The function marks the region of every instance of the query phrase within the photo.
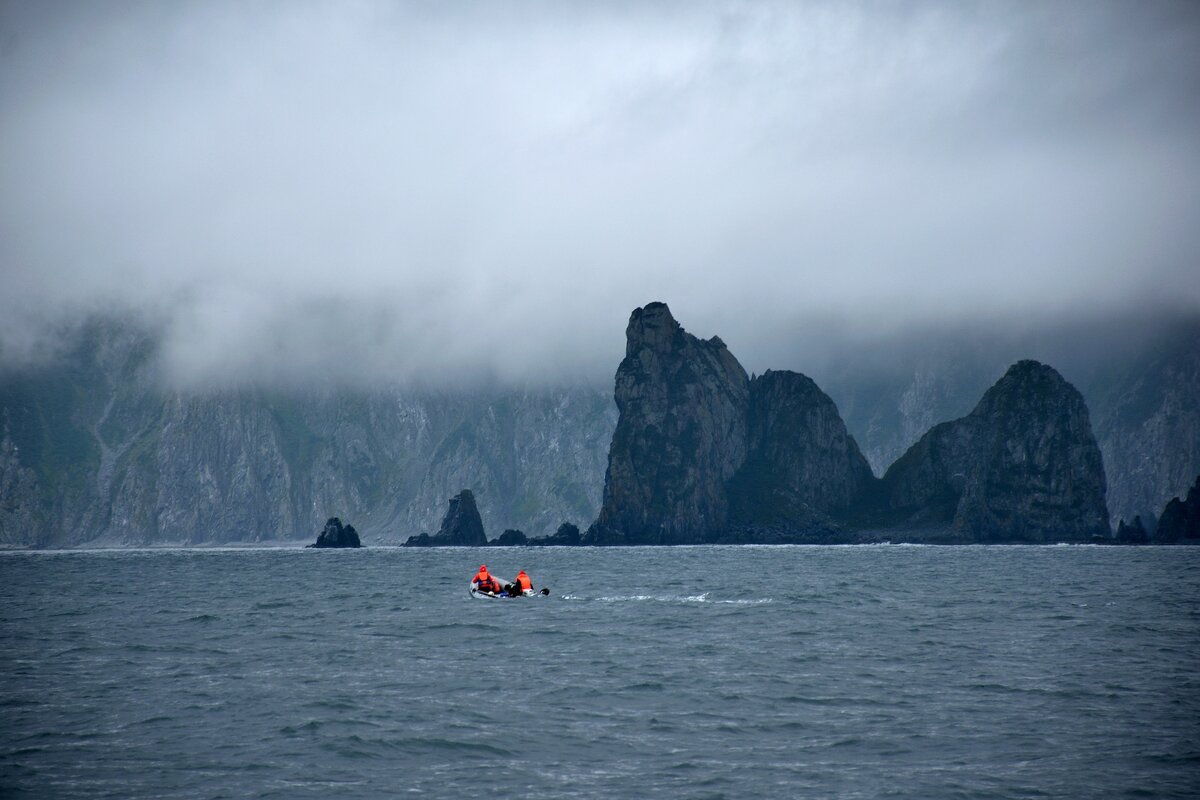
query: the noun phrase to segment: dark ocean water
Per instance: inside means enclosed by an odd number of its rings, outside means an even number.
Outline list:
[[[963,797],[1195,797],[1200,794],[1200,548],[956,547],[876,546],[481,550],[178,550],[0,554],[0,796],[39,798],[338,798],[493,796],[619,798]],[[553,594],[544,600],[484,601],[468,597],[467,582],[482,559],[500,576],[524,567]]]

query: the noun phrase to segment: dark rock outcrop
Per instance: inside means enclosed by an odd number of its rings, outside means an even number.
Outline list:
[[[634,311],[627,329],[627,354],[617,371],[615,396],[620,415],[612,444],[601,513],[582,541],[586,544],[670,544],[716,542],[826,540],[841,530],[833,519],[862,501],[875,482],[869,466],[845,426],[833,401],[806,376],[788,371],[770,371],[752,381],[718,337],[702,341],[684,331],[661,302]]]
[[[750,382],[748,418],[748,454],[729,486],[731,531],[776,531],[769,539],[776,540],[780,531],[831,533],[830,516],[849,511],[855,503],[860,503],[875,481],[870,466],[849,434],[835,404],[808,376],[788,371],[768,371]]]
[[[552,536],[530,539],[528,543],[533,546],[577,546],[581,544],[581,534],[579,528],[572,523],[564,522]]]
[[[1120,544],[1148,544],[1150,539],[1140,515],[1134,517],[1133,524],[1127,524],[1124,519],[1120,520],[1117,529],[1115,539]]]
[[[327,521],[316,542],[306,547],[313,548],[358,548],[362,546],[357,532],[352,525],[343,526],[339,518],[333,517]]]
[[[890,468],[882,481],[877,481],[831,399],[810,379],[794,372],[769,372],[752,381],[717,337],[704,342],[686,333],[660,302],[634,311],[627,330],[627,350],[616,376],[617,427],[612,444],[601,513],[582,541],[586,544],[645,544],[868,541],[872,530],[890,538],[898,525],[900,538],[945,542],[1012,542],[1111,541],[1102,461],[1082,395],[1053,369],[1034,361],[1018,361],[990,388],[968,416],[935,426]]]
[[[1042,542],[1111,540],[1111,533],[1105,501],[1105,478],[1100,452],[1092,433],[1087,407],[1080,393],[1052,368],[1034,361],[1021,361],[1011,367],[967,417],[937,425],[891,467],[883,478],[885,500],[894,522],[922,525],[948,524],[962,540],[981,542]]]
[[[620,417],[611,444],[601,512],[585,538],[588,544],[679,544],[703,542],[725,527],[728,511],[726,484],[742,464],[746,454],[746,415],[750,381],[744,370],[718,337],[703,341],[683,330],[664,303],[651,303],[634,311],[627,326],[627,352],[616,373],[615,398]]]
[[[427,534],[411,537],[406,541],[405,546],[418,547],[445,546],[486,546],[488,543],[473,494],[470,490],[465,489],[449,500],[449,507],[441,523],[438,533],[432,537]]]
[[[489,543],[493,546],[523,546],[528,544],[528,539],[525,533],[519,530],[511,529],[506,529],[499,538]]]
[[[1146,529],[1153,534],[1153,520],[1173,496],[1184,496],[1200,469],[1200,336],[1199,308],[1182,313],[1121,312],[1113,316],[1048,320],[1016,330],[975,325],[947,326],[933,322],[921,332],[913,330],[876,342],[869,349],[832,337],[826,344],[824,365],[812,376],[834,400],[867,459],[880,475],[936,423],[966,416],[997,377],[1016,360],[1029,357],[1054,366],[1086,397],[1092,429],[1101,450],[1107,484],[1106,500],[1112,521],[1142,516]]]
[[[1159,519],[1154,538],[1156,542],[1167,544],[1200,544],[1200,476],[1198,476],[1195,483],[1189,490],[1185,500],[1176,497],[1168,502]]]
[[[554,535],[530,538],[518,530],[507,530],[496,540],[489,543],[493,546],[579,546],[581,542],[581,535],[578,527],[570,523],[562,523]]]

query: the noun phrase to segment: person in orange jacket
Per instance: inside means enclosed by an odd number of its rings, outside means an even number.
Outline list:
[[[471,583],[475,586],[478,591],[489,592],[494,594],[502,591],[502,587],[499,581],[488,573],[487,565],[481,565],[478,572],[472,579]]]
[[[531,580],[524,569],[521,569],[517,575],[514,583],[520,592],[532,592],[532,584]]]

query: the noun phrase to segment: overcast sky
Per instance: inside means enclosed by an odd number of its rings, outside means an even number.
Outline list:
[[[623,352],[623,331],[632,307],[663,299],[697,336],[721,335],[748,368],[804,368],[826,328],[875,336],[927,321],[1034,321],[1161,304],[1200,309],[1200,3],[1079,3],[396,3],[388,2],[6,3],[0,6],[0,347],[10,361],[36,349],[50,328],[100,309],[143,314],[166,325],[167,366],[184,382],[305,377],[319,370],[338,379],[610,379]]]

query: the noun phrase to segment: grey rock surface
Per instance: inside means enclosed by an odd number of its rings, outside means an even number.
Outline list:
[[[307,547],[314,548],[361,548],[361,542],[356,530],[351,524],[343,526],[339,518],[333,516],[326,523],[316,542]]]
[[[584,544],[668,544],[718,542],[859,541],[858,529],[899,525],[949,531],[935,535],[942,541],[992,542],[1110,541],[1104,469],[1082,395],[1055,370],[1031,359],[1015,363],[964,418],[934,426],[877,481],[831,399],[803,374],[771,371],[751,381],[717,337],[702,342],[684,331],[660,302],[634,311],[627,330],[627,353],[617,372],[615,395],[620,415],[611,448],[602,511],[584,539]]]
[[[307,540],[334,511],[354,519],[364,541],[401,543],[413,532],[435,529],[445,509],[445,500],[463,486],[474,486],[480,515],[488,529],[520,528],[536,536],[552,534],[562,519],[593,519],[599,510],[607,452],[617,414],[609,391],[583,386],[529,390],[473,388],[455,392],[418,391],[383,385],[367,388],[185,389],[171,386],[160,373],[154,335],[99,322],[82,330],[74,347],[44,365],[0,372],[0,546],[132,545]]]
[[[747,456],[729,485],[732,528],[768,526],[797,528],[828,527],[829,516],[848,511],[863,500],[874,481],[872,470],[847,430],[834,402],[809,377],[792,371],[768,371],[750,381]]]
[[[719,338],[701,340],[683,330],[664,303],[650,303],[633,311],[628,325],[626,354],[616,372],[615,397],[619,418],[610,449],[601,512],[584,539],[589,544],[678,544],[703,542],[725,528],[728,511],[727,483],[746,458],[748,375]]]
[[[305,541],[333,511],[354,518],[365,540],[399,543],[415,531],[436,529],[448,497],[464,485],[473,487],[485,529],[520,528],[533,540],[547,537],[563,519],[592,520],[598,516],[617,413],[610,390],[577,386],[531,390],[464,388],[451,392],[419,391],[379,384],[369,388],[302,387],[193,389],[174,387],[161,375],[155,334],[131,323],[99,319],[84,325],[54,358],[37,365],[0,365],[0,547],[246,542],[272,540]],[[855,350],[825,367],[805,368],[832,397],[864,455],[879,472],[940,421],[962,418],[1015,354],[1033,354],[1058,366],[1087,399],[1108,482],[1107,500],[1112,520],[1142,515],[1148,528],[1169,499],[1186,494],[1200,466],[1200,323],[1192,318],[1160,325],[1152,334],[1124,325],[1105,340],[1094,332],[985,341],[985,337],[931,337],[915,346]]]
[[[1156,515],[1171,498],[1185,494],[1200,469],[1200,329],[1189,347],[1186,342],[1167,342],[1150,355],[1131,361],[1117,377],[1098,382],[1089,391],[1089,405],[1094,408],[1095,431],[1102,451],[1109,486],[1108,503],[1113,518]]]
[[[1094,435],[1102,452],[1108,488],[1106,498],[1111,520],[1155,517],[1171,497],[1184,495],[1200,468],[1200,317],[1193,314],[1164,318],[1138,317],[1074,322],[1032,328],[1019,333],[980,329],[943,330],[845,351],[810,372],[834,400],[876,474],[881,474],[936,424],[964,417],[1007,366],[1024,357],[1052,364],[1086,397]]]
[[[1104,468],[1082,395],[1050,367],[1028,359],[1012,366],[967,417],[936,426],[887,471],[883,481],[889,508],[908,524],[947,523],[965,540],[985,542],[1029,542],[1086,541],[1111,538],[1105,495]]]
[[[611,450],[601,513],[582,541],[586,544],[677,544],[715,542],[792,541],[799,534],[828,536],[838,531],[830,516],[850,510],[871,488],[875,478],[833,403],[808,377],[790,371],[770,371],[752,381],[718,337],[702,341],[684,331],[663,303],[653,303],[634,311],[627,329],[627,353],[616,374],[615,395],[619,416]]]
[[[411,546],[431,547],[436,546],[486,546],[488,542],[474,496],[470,490],[464,489],[449,500],[448,507],[437,534],[431,537],[426,534],[410,538],[405,544]]]

